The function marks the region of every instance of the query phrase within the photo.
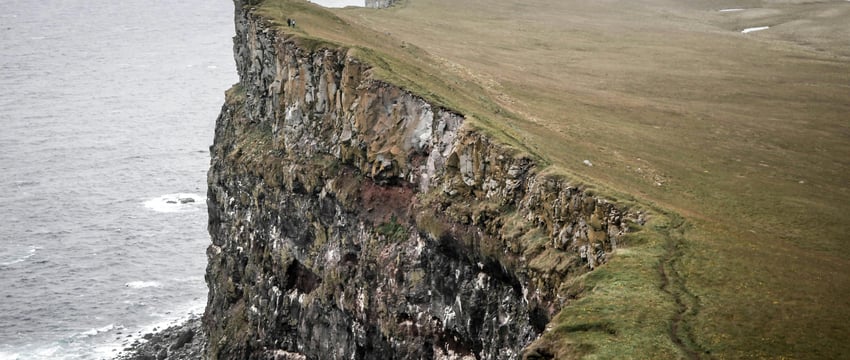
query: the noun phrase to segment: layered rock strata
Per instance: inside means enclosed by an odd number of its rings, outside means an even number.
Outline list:
[[[237,0],[235,51],[240,82],[230,90],[217,123],[208,180],[209,230],[212,238],[207,275],[209,298],[204,320],[209,339],[208,356],[212,359],[514,359],[543,332],[550,318],[580,290],[571,288],[569,279],[604,263],[635,216],[558,177],[540,175],[534,161],[468,126],[461,114],[434,105],[398,87],[372,78],[369,65],[351,57],[345,48],[304,49],[293,39],[271,28]]]

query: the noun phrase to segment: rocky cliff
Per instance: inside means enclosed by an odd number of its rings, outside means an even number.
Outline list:
[[[602,265],[637,216],[559,177],[542,175],[535,161],[466,124],[462,114],[430,104],[413,93],[371,77],[370,66],[349,55],[346,47],[308,46],[270,26],[237,0],[234,48],[240,80],[229,92],[217,123],[208,180],[209,229],[211,236],[207,281],[210,291],[204,322],[209,338],[208,356],[213,359],[434,359],[511,359],[523,357],[523,349],[540,336],[552,316],[580,292],[569,279]]]

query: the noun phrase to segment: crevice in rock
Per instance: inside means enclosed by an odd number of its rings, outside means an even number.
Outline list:
[[[317,275],[298,261],[294,260],[287,269],[285,273],[286,281],[284,288],[286,290],[296,290],[301,293],[309,294],[321,284],[322,279]]]

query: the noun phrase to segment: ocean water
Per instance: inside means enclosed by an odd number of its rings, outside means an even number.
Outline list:
[[[226,89],[238,80],[232,58],[233,6],[229,0],[46,0],[38,1],[4,0],[0,3],[0,359],[109,359],[142,334],[203,310],[207,292],[203,277],[206,264],[205,249],[209,241],[206,229],[205,179],[215,120]]]

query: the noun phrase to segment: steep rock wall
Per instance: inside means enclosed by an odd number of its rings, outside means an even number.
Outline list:
[[[570,288],[568,279],[603,264],[635,216],[561,179],[537,174],[534,161],[464,125],[464,117],[450,110],[439,108],[395,86],[371,78],[369,66],[350,56],[345,48],[304,49],[294,40],[270,28],[237,0],[234,48],[240,80],[229,92],[217,124],[208,179],[209,229],[212,239],[207,277],[210,293],[204,321],[209,338],[208,356],[213,359],[388,359],[485,359],[520,358],[523,348],[539,336],[549,320],[579,290]]]

